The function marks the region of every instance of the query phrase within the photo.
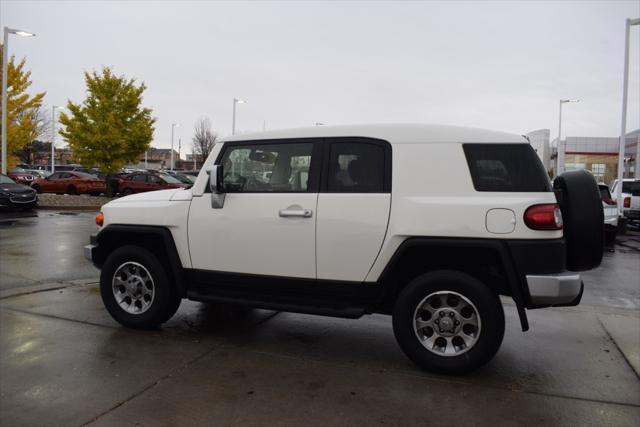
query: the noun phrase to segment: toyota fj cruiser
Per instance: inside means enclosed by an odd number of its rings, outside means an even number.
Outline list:
[[[602,259],[603,211],[596,181],[587,171],[571,171],[555,179],[553,188],[535,152],[523,136],[469,128],[422,125],[375,125],[367,126],[326,126],[229,137],[216,144],[192,188],[150,192],[124,197],[106,204],[95,220],[102,228],[85,249],[85,256],[101,269],[100,289],[104,305],[115,320],[130,328],[153,328],[172,318],[182,299],[240,304],[267,309],[352,318],[376,312],[391,315],[396,339],[408,358],[432,372],[459,374],[473,370],[491,359],[501,344],[506,326],[500,294],[514,299],[523,332],[529,328],[525,309],[578,305],[584,289],[579,272],[597,267]]]

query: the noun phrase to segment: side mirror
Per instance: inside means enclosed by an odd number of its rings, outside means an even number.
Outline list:
[[[214,165],[210,171],[209,180],[209,187],[212,193],[217,194],[224,194],[223,177],[223,169],[222,165]]]
[[[211,191],[211,204],[212,208],[217,209],[221,209],[224,205],[225,197],[223,181],[223,169],[222,165],[214,165],[209,173],[209,188]]]

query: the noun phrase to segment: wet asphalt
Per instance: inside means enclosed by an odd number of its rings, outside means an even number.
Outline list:
[[[613,253],[607,252],[600,268],[584,275],[586,290],[580,307],[528,311],[532,330],[521,333],[514,305],[505,299],[507,326],[502,348],[490,363],[475,373],[458,378],[427,374],[409,362],[396,345],[389,317],[376,315],[350,320],[221,306],[184,301],[176,315],[158,331],[133,331],[121,327],[111,319],[102,306],[97,285],[98,272],[82,255],[82,246],[96,229],[92,213],[43,211],[29,215],[0,214],[0,425],[102,425],[107,426],[162,425],[303,425],[307,426],[352,425],[501,425],[633,426],[640,418],[640,234],[623,235]]]

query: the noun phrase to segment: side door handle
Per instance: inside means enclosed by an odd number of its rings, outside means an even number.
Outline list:
[[[284,218],[291,217],[295,217],[312,218],[312,209],[305,209],[298,206],[291,206],[285,209],[281,209],[279,212],[279,216]]]

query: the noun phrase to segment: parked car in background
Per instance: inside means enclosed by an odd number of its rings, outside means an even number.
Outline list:
[[[51,175],[51,172],[45,170],[39,169],[28,169],[26,170],[29,174],[30,173],[36,177],[36,179],[39,178],[45,178]]]
[[[171,175],[160,173],[133,173],[120,180],[118,192],[126,196],[131,194],[159,190],[175,188],[185,188],[189,186]]]
[[[51,193],[76,195],[77,194],[83,194],[98,195],[106,192],[106,187],[105,180],[100,179],[93,175],[87,173],[75,171],[65,171],[61,172],[56,172],[45,178],[38,178],[31,186],[39,193]]]
[[[640,222],[640,180],[629,178],[622,180],[622,195],[623,217],[630,222]],[[611,190],[613,197],[617,196],[618,185],[619,181],[615,179],[612,185]]]
[[[607,246],[612,246],[614,243],[617,231],[618,223],[618,212],[616,203],[611,196],[608,186],[605,184],[598,184],[602,202],[604,215],[604,222],[605,244]]]
[[[38,199],[35,191],[29,186],[17,183],[8,176],[0,173],[0,207],[7,208],[16,208],[26,210],[33,209],[37,204]]]
[[[30,172],[24,169],[20,168],[14,168],[8,172],[7,176],[14,181],[19,184],[30,185],[37,179],[37,176]]]

